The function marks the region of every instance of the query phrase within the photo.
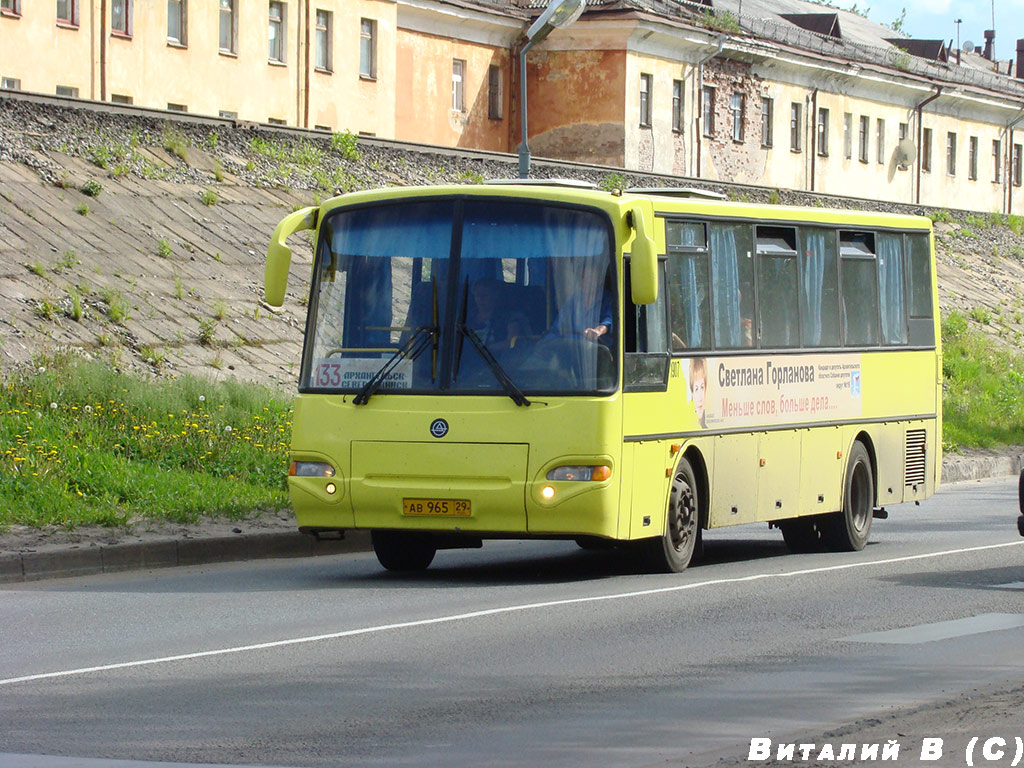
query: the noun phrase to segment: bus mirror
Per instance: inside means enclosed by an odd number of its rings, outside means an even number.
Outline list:
[[[269,244],[265,269],[264,284],[265,301],[272,306],[279,306],[283,304],[287,283],[291,257],[291,250],[285,243],[288,237],[296,232],[316,228],[318,207],[307,207],[294,212],[282,219],[275,229]]]
[[[658,297],[657,255],[655,244],[647,225],[644,211],[641,206],[634,206],[631,210],[632,225],[635,233],[631,248],[630,273],[632,302],[636,305],[645,305],[654,303]]]

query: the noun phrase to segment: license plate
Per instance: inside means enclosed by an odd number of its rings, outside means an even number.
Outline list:
[[[414,498],[403,498],[403,514],[414,516],[433,516],[466,517],[471,516],[471,504],[469,500],[457,499],[436,499]]]

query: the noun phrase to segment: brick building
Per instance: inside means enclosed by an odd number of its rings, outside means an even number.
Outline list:
[[[590,0],[583,17],[530,50],[526,69],[531,150],[539,156],[607,164],[628,169],[985,211],[1024,213],[1019,123],[1024,119],[1024,84],[1010,62],[992,61],[992,32],[984,50],[953,51],[942,41],[912,40],[851,12],[797,0]],[[0,0],[0,87],[20,90],[449,146],[515,152],[519,138],[519,55],[528,25],[546,3],[540,0],[97,0]]]

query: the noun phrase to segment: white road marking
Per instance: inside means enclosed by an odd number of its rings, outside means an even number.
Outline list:
[[[862,634],[840,638],[845,641],[890,644],[918,644],[1002,630],[1024,627],[1024,614],[988,613],[961,619],[922,624],[896,629]]]
[[[330,640],[382,633],[396,630],[452,623],[484,617],[509,614],[555,607],[610,601],[693,590],[708,587],[796,577],[932,559],[953,555],[981,552],[1011,547],[1024,546],[1024,540],[1007,543],[949,550],[908,556],[775,573],[764,573],[741,577],[709,580],[678,585],[587,597],[572,598],[500,607],[426,619],[381,625],[311,636],[155,658],[138,660],[53,672],[28,675],[0,680],[0,686],[47,679],[62,678],[93,673],[244,653]]]
[[[992,588],[999,589],[1003,589],[1024,590],[1024,581],[1019,581],[1017,582],[1006,583],[1004,584],[992,585]]]

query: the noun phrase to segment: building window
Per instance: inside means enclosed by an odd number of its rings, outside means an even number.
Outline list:
[[[315,54],[316,68],[323,71],[332,71],[332,44],[333,12],[317,9],[315,15]]]
[[[956,176],[956,166],[957,136],[955,132],[947,132],[947,146],[946,171],[949,176]]]
[[[488,118],[499,120],[503,118],[503,84],[502,71],[500,65],[490,65],[488,72]]]
[[[75,87],[74,87],[60,85],[56,86],[56,96],[78,98],[79,94],[79,89]]]
[[[17,16],[21,14],[21,0],[0,0],[0,13],[6,15]]]
[[[236,0],[219,0],[219,47],[220,51],[235,54],[237,50]]]
[[[869,159],[869,116],[861,116],[859,120],[859,134],[858,155],[860,162],[867,163]]]
[[[676,133],[682,133],[684,130],[684,109],[685,103],[683,81],[679,80],[673,80],[672,105],[672,131]]]
[[[376,78],[377,21],[361,18],[360,27],[360,76],[372,79]]]
[[[763,97],[761,108],[761,120],[762,134],[761,145],[765,148],[769,148],[773,146],[773,129],[774,107],[774,99],[767,97]]]
[[[702,90],[702,132],[704,136],[709,137],[713,136],[715,128],[715,122],[714,118],[715,110],[715,88],[711,86],[704,86]]]
[[[886,161],[885,152],[885,120],[880,118],[876,120],[876,139],[877,163],[884,165]]]
[[[187,105],[178,103],[167,103],[167,111],[180,112],[188,112],[188,108]]]
[[[129,105],[133,104],[133,97],[128,95],[120,94],[111,94],[110,99],[112,103]]]
[[[1021,186],[1022,182],[1022,144],[1013,144],[1012,149],[1012,182],[1014,186]]]
[[[452,96],[451,107],[452,111],[465,112],[465,86],[464,82],[466,62],[463,60],[453,59],[452,76]]]
[[[651,127],[651,108],[652,82],[653,78],[651,74],[642,73],[640,76],[640,125],[643,127]]]
[[[745,95],[738,93],[732,93],[730,100],[730,110],[732,126],[732,140],[735,142],[742,142],[744,138],[744,132],[743,128],[745,109]]]
[[[57,7],[57,22],[65,24],[78,26],[79,22],[79,13],[78,0],[57,0],[56,9]]]
[[[19,78],[3,77],[0,80],[0,90],[21,90],[21,82]]]
[[[128,36],[132,34],[132,4],[131,0],[112,0],[111,5],[111,28],[113,32],[123,35]]]
[[[269,7],[269,21],[268,36],[269,46],[268,57],[270,61],[284,63],[286,55],[286,8],[284,3],[276,0],[270,0]]]
[[[978,137],[972,135],[969,139],[969,165],[968,174],[970,180],[977,180],[978,176]]]
[[[848,160],[852,159],[852,113],[844,113],[843,135],[844,149],[844,158]]]
[[[267,122],[271,125],[280,126],[286,126],[287,122],[285,119],[269,117]]]
[[[791,151],[798,152],[802,151],[802,105],[798,102],[791,102],[791,109],[790,130],[791,138]]]
[[[829,110],[826,108],[818,108],[817,135],[817,154],[821,156],[828,156],[829,152]]]
[[[922,156],[921,165],[922,171],[930,172],[932,165],[932,129],[928,128],[924,128],[922,132],[922,149],[921,147]]]
[[[167,38],[169,42],[183,46],[187,44],[187,0],[167,0]]]
[[[995,183],[999,183],[1002,181],[1001,176],[1001,162],[1002,158],[1001,149],[1001,140],[993,140],[992,145],[993,169],[993,176],[992,181]]]
[[[226,119],[237,119],[238,115],[237,111],[223,110],[219,110],[219,117]]]

